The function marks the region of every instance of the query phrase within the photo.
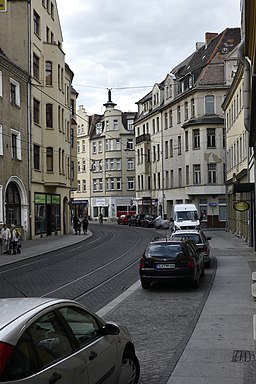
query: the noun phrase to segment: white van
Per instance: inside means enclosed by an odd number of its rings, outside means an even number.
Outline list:
[[[173,206],[172,217],[172,225],[174,232],[175,230],[194,229],[199,229],[200,227],[200,223],[198,215],[198,212],[196,207],[195,204],[177,204]]]

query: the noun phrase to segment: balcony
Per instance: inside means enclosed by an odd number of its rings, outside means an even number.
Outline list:
[[[138,144],[144,142],[149,143],[151,141],[150,134],[145,134],[145,133],[137,137],[136,138],[136,144]]]

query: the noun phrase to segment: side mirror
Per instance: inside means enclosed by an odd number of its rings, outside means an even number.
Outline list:
[[[118,335],[120,333],[120,329],[119,328],[116,324],[108,322],[106,323],[105,324],[103,328],[103,334],[106,335]]]
[[[211,237],[208,237],[205,239],[210,240],[211,240]]]

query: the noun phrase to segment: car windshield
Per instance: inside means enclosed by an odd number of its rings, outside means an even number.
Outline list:
[[[181,233],[182,234],[177,233],[172,236],[172,237],[177,238],[189,238],[193,240],[196,244],[202,243],[201,239],[200,238],[199,234]]]
[[[189,220],[193,221],[198,219],[198,216],[196,211],[181,211],[176,213],[177,217],[177,221],[182,221]]]
[[[149,257],[166,257],[166,258],[170,257],[174,258],[175,257],[181,252],[182,252],[182,246],[179,244],[161,243],[163,244],[151,244],[148,248],[146,252],[146,256]]]

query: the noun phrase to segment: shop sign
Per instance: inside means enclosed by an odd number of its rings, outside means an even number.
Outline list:
[[[233,207],[236,211],[243,212],[248,210],[250,206],[248,202],[244,201],[238,201],[234,203],[233,206]]]
[[[7,0],[0,0],[0,13],[8,11],[7,10]]]

